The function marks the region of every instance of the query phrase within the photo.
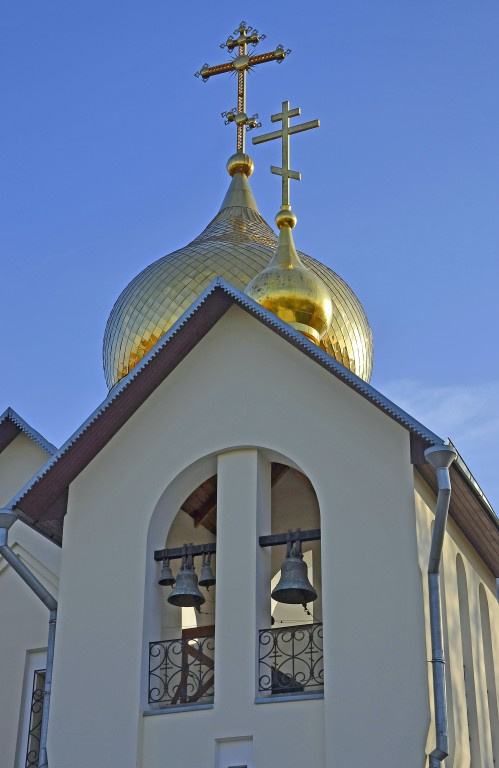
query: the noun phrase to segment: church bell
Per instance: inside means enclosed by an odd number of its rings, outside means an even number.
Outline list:
[[[201,574],[199,580],[199,586],[203,587],[208,588],[214,585],[216,581],[211,566],[211,554],[209,553],[203,556],[201,571]]]
[[[289,604],[300,604],[304,605],[317,599],[317,592],[310,583],[308,577],[308,570],[301,551],[301,541],[292,546],[288,541],[286,557],[281,567],[281,577],[277,585],[272,592],[272,598],[278,602]]]
[[[160,578],[157,583],[161,586],[173,586],[175,583],[175,579],[172,573],[168,558],[164,558],[160,576]]]
[[[205,599],[198,586],[198,579],[194,569],[192,554],[187,556],[183,556],[181,568],[177,575],[176,583],[174,588],[168,597],[168,602],[178,607],[199,607],[205,603]]]

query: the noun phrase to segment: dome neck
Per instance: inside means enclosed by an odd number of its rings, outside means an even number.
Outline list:
[[[278,244],[276,251],[267,269],[306,269],[297,252],[295,246],[291,227],[284,227],[280,228]]]
[[[244,173],[240,172],[233,175],[228,189],[220,208],[220,212],[228,208],[240,207],[241,208],[247,208],[260,214],[247,177]]]

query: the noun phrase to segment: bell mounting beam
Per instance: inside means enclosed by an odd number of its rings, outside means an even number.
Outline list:
[[[188,546],[159,550],[155,550],[154,557],[155,561],[161,561],[165,559],[172,560],[177,559],[181,559],[183,555],[188,554],[186,555],[199,556],[205,554],[216,554],[216,543],[208,543],[210,544]]]
[[[298,530],[280,534],[268,535],[259,537],[259,545],[262,547],[269,547],[281,545],[285,545],[289,542],[295,542],[314,541],[322,539],[320,529],[312,529],[304,531]]]

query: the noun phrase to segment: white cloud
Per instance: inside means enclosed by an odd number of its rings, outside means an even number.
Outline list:
[[[384,383],[380,388],[383,393],[430,429],[444,438],[450,437],[486,494],[497,511],[499,507],[499,472],[497,466],[499,459],[499,382],[492,382],[463,385],[434,386],[422,381],[407,379],[402,379]]]

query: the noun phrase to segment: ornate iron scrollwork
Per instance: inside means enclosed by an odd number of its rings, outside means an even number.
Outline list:
[[[259,630],[259,692],[274,695],[321,692],[324,684],[323,651],[323,627],[321,622],[278,629]]]
[[[153,642],[149,644],[149,703],[166,707],[213,702],[214,695],[214,658],[215,636],[211,635],[197,638],[183,638],[174,640]]]
[[[25,768],[37,768],[39,759],[39,753],[43,705],[45,677],[45,669],[34,671],[30,711],[29,727],[27,745]]]

